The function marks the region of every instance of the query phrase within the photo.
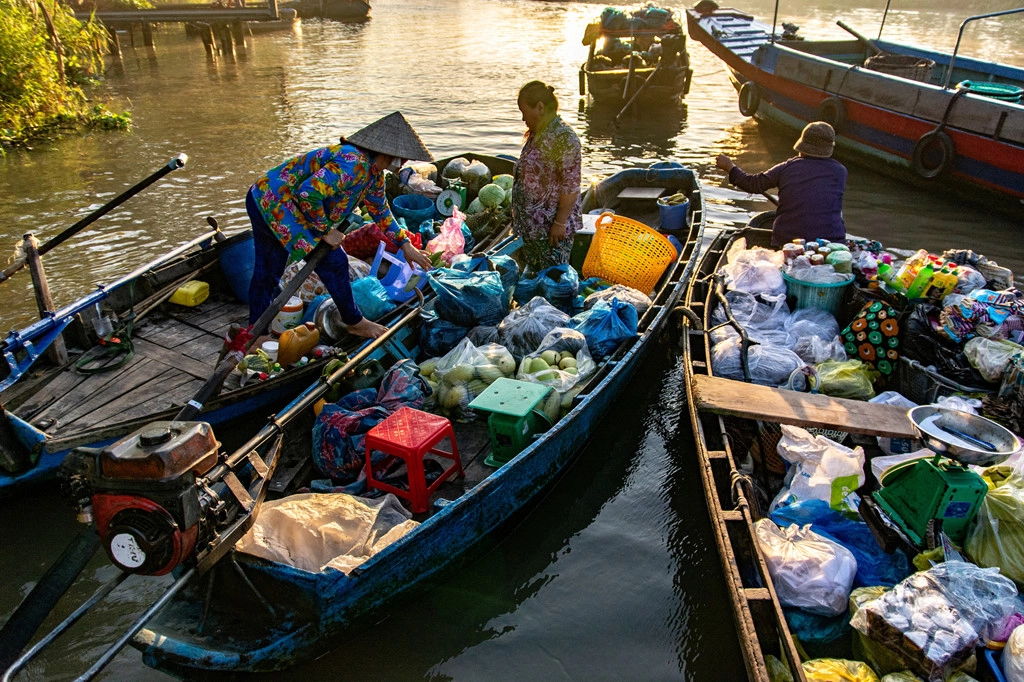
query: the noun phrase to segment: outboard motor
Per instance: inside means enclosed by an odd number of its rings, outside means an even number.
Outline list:
[[[153,423],[105,448],[78,448],[68,455],[62,466],[62,479],[79,508],[79,519],[84,522],[95,521],[96,530],[111,561],[125,572],[152,575],[165,575],[192,556],[196,547],[211,531],[206,520],[211,507],[223,504],[209,488],[197,481],[218,464],[218,443],[209,424],[204,422],[166,421]]]

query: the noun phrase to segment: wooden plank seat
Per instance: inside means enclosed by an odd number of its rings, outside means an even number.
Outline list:
[[[628,199],[645,200],[656,200],[666,192],[666,188],[662,187],[648,187],[630,186],[623,189],[618,193],[617,197],[624,200]]]
[[[711,376],[695,375],[693,379],[694,397],[699,409],[719,414],[813,428],[834,428],[851,433],[899,438],[917,438],[905,408],[780,389]]]

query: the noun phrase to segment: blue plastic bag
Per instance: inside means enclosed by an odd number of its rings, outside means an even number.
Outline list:
[[[444,355],[454,348],[469,333],[470,328],[457,325],[447,320],[437,317],[431,317],[423,322],[420,334],[420,348],[427,357],[439,357]]]
[[[535,296],[541,296],[555,307],[567,314],[571,314],[574,300],[579,290],[579,275],[568,263],[545,268],[533,279],[522,279],[516,287],[514,298],[520,305],[524,305]]]
[[[354,301],[364,317],[372,321],[380,318],[395,309],[396,305],[390,298],[384,286],[376,277],[371,276],[358,279],[351,283],[351,287]]]
[[[883,586],[892,586],[900,582],[911,573],[907,557],[900,550],[888,555],[881,549],[865,523],[853,520],[830,508],[829,503],[823,500],[807,499],[777,509],[769,516],[782,528],[794,523],[800,526],[810,524],[813,531],[846,547],[856,557],[857,567],[854,582],[854,587]]]
[[[507,305],[511,303],[519,278],[519,265],[509,256],[503,255],[491,256],[493,257],[477,256],[467,261],[461,261],[453,265],[453,269],[469,272],[492,270],[499,273]]]
[[[461,226],[461,230],[465,243],[463,253],[469,253],[475,245],[475,238],[467,225],[463,222]]]
[[[439,268],[429,272],[429,280],[432,288],[437,295],[435,310],[438,316],[460,326],[470,328],[479,325],[495,325],[502,320],[508,312],[508,305],[505,299],[500,276],[498,272],[468,272],[447,268]]]
[[[638,318],[636,310],[632,305],[620,301],[616,298],[612,298],[611,302],[599,301],[589,310],[585,310],[570,319],[568,326],[581,332],[586,338],[588,347],[594,359],[599,361],[612,354],[622,341],[637,335]]]

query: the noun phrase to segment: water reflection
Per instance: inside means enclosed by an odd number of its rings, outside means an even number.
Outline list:
[[[635,104],[619,117],[624,105],[613,102],[586,102],[581,98],[579,110],[581,140],[587,157],[597,150],[618,159],[634,158],[643,159],[674,157],[677,152],[678,144],[676,140],[686,127],[687,107],[685,103],[648,108],[639,107]]]

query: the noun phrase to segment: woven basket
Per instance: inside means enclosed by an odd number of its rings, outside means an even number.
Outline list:
[[[866,59],[864,66],[868,69],[916,81],[926,82],[930,80],[932,72],[936,64],[934,60],[905,55],[882,53]]]
[[[596,221],[596,231],[582,268],[584,278],[599,277],[610,282],[631,287],[647,294],[651,294],[665,270],[677,256],[675,248],[665,236],[640,222],[610,213],[604,213]]]

